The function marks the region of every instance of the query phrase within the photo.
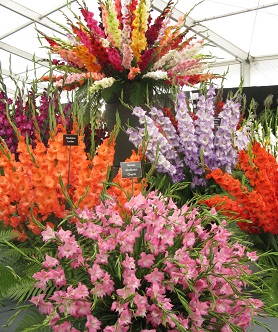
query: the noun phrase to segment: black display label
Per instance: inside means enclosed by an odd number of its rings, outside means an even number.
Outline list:
[[[142,176],[141,162],[139,161],[137,162],[121,162],[120,164],[122,172],[122,177],[125,178],[137,178]]]
[[[64,134],[63,137],[63,145],[72,146],[78,146],[78,135],[68,134]]]
[[[221,124],[221,118],[217,117],[215,117],[214,120],[214,124],[215,128],[218,128]]]

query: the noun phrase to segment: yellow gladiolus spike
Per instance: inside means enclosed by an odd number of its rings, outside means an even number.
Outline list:
[[[140,59],[141,54],[146,48],[147,44],[147,40],[145,36],[145,34],[147,30],[147,26],[149,13],[146,4],[146,0],[140,0],[140,1],[137,8],[134,12],[135,17],[132,23],[133,28],[131,36],[132,37],[131,48],[137,61],[137,63]]]

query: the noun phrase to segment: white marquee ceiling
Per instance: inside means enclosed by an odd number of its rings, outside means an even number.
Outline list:
[[[277,85],[278,69],[278,45],[277,41],[278,15],[278,1],[264,0],[205,0],[201,1],[195,0],[179,0],[173,13],[173,18],[178,18],[182,14],[188,12],[194,7],[188,17],[187,23],[196,32],[208,38],[213,47],[208,47],[205,51],[210,51],[217,59],[213,71],[221,74],[229,70],[224,84],[225,88],[239,86],[241,77],[244,78],[244,86]],[[69,1],[63,0],[57,4],[58,0],[19,0],[15,1],[9,0],[0,0],[0,62],[5,83],[11,94],[13,90],[13,79],[17,80],[26,79],[26,73],[30,82],[35,76],[39,77],[47,71],[47,62],[43,63],[39,60],[48,58],[47,50],[40,45],[35,27],[49,35],[59,36],[62,30],[50,20],[66,25],[66,21],[61,11],[65,12],[70,18],[71,16],[67,6],[71,6],[74,11],[79,15],[79,6],[76,0]],[[159,11],[165,7],[167,0],[153,0],[154,11]],[[96,0],[87,0],[86,4],[91,11],[98,13]],[[35,71],[33,59],[37,62]]]

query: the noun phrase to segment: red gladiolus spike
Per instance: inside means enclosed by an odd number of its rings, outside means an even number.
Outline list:
[[[46,41],[48,42],[51,47],[58,46],[60,45],[52,39],[48,37],[45,37]]]

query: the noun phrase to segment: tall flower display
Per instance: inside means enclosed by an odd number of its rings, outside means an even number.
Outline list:
[[[102,192],[114,159],[114,140],[113,135],[105,140],[98,149],[93,159],[86,153],[82,135],[78,135],[78,146],[68,146],[63,144],[63,138],[67,131],[62,125],[58,125],[51,135],[46,146],[42,141],[37,140],[34,147],[28,144],[22,135],[15,153],[11,153],[3,141],[0,146],[0,160],[1,174],[0,189],[1,193],[0,206],[0,213],[4,226],[10,226],[19,232],[18,238],[24,241],[27,237],[26,233],[32,233],[39,234],[46,225],[57,227],[60,222],[66,218],[71,209],[85,207],[92,208],[98,204]],[[118,176],[117,183],[126,189],[126,195],[131,194],[132,182],[122,183],[122,179]],[[120,201],[123,205],[127,198],[122,195]],[[135,178],[134,185],[137,190],[134,194],[138,193],[137,181]],[[77,127],[70,132],[77,135]],[[70,200],[71,208],[66,205]],[[116,190],[113,196],[117,197]],[[136,158],[136,153],[131,160]]]
[[[201,93],[199,96],[195,113],[193,113],[183,92],[179,92],[175,105],[175,122],[171,121],[169,117],[162,111],[152,106],[148,113],[140,107],[134,108],[133,114],[137,116],[142,127],[132,128],[128,128],[127,132],[131,141],[136,146],[141,146],[146,139],[146,155],[151,162],[156,163],[156,168],[158,172],[169,174],[173,182],[183,181],[190,181],[193,188],[197,186],[206,186],[206,169],[211,169],[220,168],[230,173],[232,169],[236,168],[238,146],[246,147],[249,141],[248,136],[248,130],[241,131],[242,135],[237,132],[237,127],[240,117],[240,103],[233,99],[227,100],[224,104],[220,113],[215,117],[215,88],[212,84],[208,89],[206,93]],[[219,121],[217,124],[215,120]]]
[[[158,17],[154,19],[151,14],[152,10],[151,1],[147,0],[114,1],[108,0],[106,1],[98,1],[100,21],[84,4],[80,8],[82,19],[75,14],[76,24],[68,18],[69,30],[69,37],[67,41],[47,36],[41,32],[48,42],[52,53],[59,55],[60,59],[52,60],[55,67],[60,70],[65,70],[66,75],[50,76],[56,85],[64,89],[75,89],[89,82],[91,93],[97,98],[100,94],[108,100],[116,93],[117,97],[121,91],[129,94],[128,99],[131,104],[135,106],[145,102],[147,90],[152,90],[156,87],[169,85],[173,83],[181,85],[191,85],[209,79],[212,75],[205,73],[206,63],[210,56],[205,56],[200,53],[205,41],[195,35],[189,35],[189,31],[186,27],[186,14],[181,17],[177,23],[172,22],[170,17],[173,9],[173,1],[169,1]],[[48,80],[49,76],[42,79]]]
[[[238,167],[244,174],[249,183],[249,187],[241,183],[239,179],[234,178],[233,175],[225,173],[218,169],[212,170],[206,177],[213,178],[223,189],[229,193],[230,197],[226,195],[221,196],[217,195],[206,200],[205,203],[211,206],[216,206],[217,209],[223,211],[224,214],[228,214],[232,218],[239,219],[238,224],[242,229],[251,233],[260,233],[260,231],[269,232],[273,234],[278,234],[278,226],[277,213],[278,209],[277,192],[277,183],[278,169],[277,162],[274,156],[267,151],[259,142],[253,142],[251,154],[245,150],[240,151],[238,159],[239,161]]]
[[[60,123],[50,133],[46,145],[38,134],[31,145],[26,137],[20,136],[16,153],[10,151],[3,140],[0,146],[0,217],[4,225],[13,228],[12,233],[1,230],[3,235],[0,239],[1,250],[14,253],[19,257],[23,268],[19,270],[1,262],[0,267],[11,280],[1,289],[0,299],[13,299],[30,302],[30,308],[38,307],[35,311],[36,321],[19,328],[21,332],[46,328],[57,332],[122,331],[197,331],[208,330],[226,332],[233,330],[247,331],[254,317],[263,313],[266,308],[261,300],[255,299],[246,286],[260,280],[252,275],[247,262],[258,260],[257,254],[234,240],[226,227],[228,221],[218,217],[214,209],[210,210],[186,204],[179,207],[172,199],[147,186],[146,179],[125,178],[119,173],[110,182],[110,171],[114,156],[116,129],[98,148],[93,159],[85,150],[84,137],[75,122],[69,136],[77,138],[78,145],[64,145],[64,139],[70,132]],[[143,161],[143,150],[139,149],[137,153],[133,152],[126,162]],[[178,146],[168,130],[168,139]],[[167,158],[171,158],[171,151],[165,147]],[[172,126],[179,128],[175,121]],[[210,92],[209,105],[212,99]]]
[[[137,119],[132,114],[127,106],[144,106],[151,100],[159,100],[162,95],[169,93],[174,85],[178,86],[191,85],[210,80],[213,76],[207,69],[207,64],[212,57],[201,52],[205,43],[204,39],[199,37],[186,27],[186,13],[176,22],[170,18],[175,6],[173,1],[169,1],[157,17],[152,16],[152,2],[148,0],[140,0],[120,1],[108,0],[97,2],[99,10],[99,18],[95,12],[90,11],[84,1],[80,8],[80,15],[72,11],[75,22],[66,16],[68,25],[62,27],[67,31],[68,39],[63,41],[59,38],[51,37],[40,31],[40,35],[48,42],[50,51],[56,58],[51,62],[54,66],[50,76],[45,76],[41,80],[50,80],[60,89],[75,90],[76,98],[84,103],[84,109],[92,114],[91,121],[96,128],[95,119],[100,113],[100,105],[105,101],[106,109],[107,128],[110,133],[116,122],[116,116],[118,112],[123,128],[128,124],[134,125]],[[117,137],[116,149],[113,168],[113,174],[119,169],[120,163],[129,157],[134,146],[122,130]],[[58,71],[58,76],[52,75]]]
[[[63,110],[60,107],[60,97],[58,93],[51,94],[45,91],[41,94],[34,90],[25,91],[28,97],[19,95],[14,100],[8,98],[4,89],[0,89],[0,112],[1,110],[0,121],[1,126],[0,135],[5,142],[12,153],[16,152],[19,139],[18,136],[28,137],[29,142],[35,141],[36,137],[36,132],[39,133],[41,140],[46,144],[49,137],[50,125],[50,116],[57,123],[64,123],[70,131],[72,124],[72,104],[68,103]],[[1,80],[1,85],[5,84]]]
[[[205,198],[202,202],[210,207],[214,207],[222,214],[235,222],[234,229],[237,234],[240,233],[246,240],[249,246],[263,255],[258,262],[264,265],[267,270],[265,273],[265,285],[264,290],[265,294],[261,295],[264,302],[271,306],[277,311],[277,273],[278,263],[277,259],[278,245],[278,221],[277,217],[278,209],[277,182],[278,170],[277,159],[260,143],[255,140],[249,150],[244,150],[240,151],[238,159],[239,160],[237,169],[231,174],[226,173],[219,169],[212,170],[207,176],[220,186],[223,191],[218,194]],[[236,227],[236,222],[239,227]]]
[[[107,128],[103,116],[94,119],[97,123],[93,126],[89,121],[90,115],[84,112],[83,105],[75,102],[70,98],[63,100],[60,93],[50,84],[44,91],[40,92],[37,85],[37,80],[34,81],[31,88],[24,87],[20,92],[18,88],[16,95],[12,98],[8,97],[6,84],[0,72],[0,126],[0,136],[5,142],[12,153],[16,153],[20,135],[27,138],[34,148],[38,134],[41,141],[46,145],[49,139],[50,133],[57,124],[63,124],[70,134],[74,121],[78,121],[79,125],[84,133],[84,140],[86,147],[86,151],[93,155],[95,148],[99,146],[108,135]]]

